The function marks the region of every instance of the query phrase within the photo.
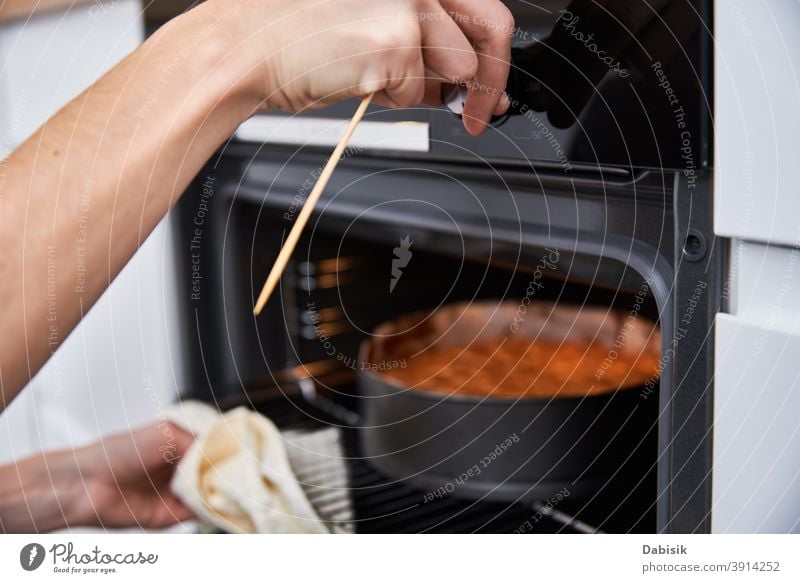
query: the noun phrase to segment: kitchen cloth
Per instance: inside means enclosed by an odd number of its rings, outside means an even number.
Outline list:
[[[282,436],[276,426],[265,417],[242,406],[223,414],[209,405],[195,401],[184,401],[167,413],[166,418],[194,435],[196,439],[179,463],[171,483],[172,490],[198,517],[225,531],[239,533],[328,533],[327,529],[312,507],[291,469]]]

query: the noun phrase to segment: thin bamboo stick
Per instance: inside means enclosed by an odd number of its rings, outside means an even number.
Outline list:
[[[362,118],[372,98],[372,94],[364,97],[349,123],[344,133],[329,159],[302,208],[263,286],[254,308],[253,312],[256,317],[260,314],[274,290],[297,244],[306,224],[340,159],[355,129]]]

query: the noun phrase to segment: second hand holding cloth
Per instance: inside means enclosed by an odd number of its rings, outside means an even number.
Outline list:
[[[291,469],[281,433],[268,418],[242,407],[223,414],[203,403],[189,401],[181,404],[168,414],[170,420],[196,436],[196,440],[179,463],[171,484],[173,492],[199,517],[225,531],[237,533],[303,533],[312,534],[329,532],[312,507]]]

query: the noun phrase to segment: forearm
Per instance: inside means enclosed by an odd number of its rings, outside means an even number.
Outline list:
[[[0,248],[5,253],[0,269],[0,405],[4,407],[39,368],[91,306],[220,143],[261,104],[291,111],[323,106],[345,98],[374,93],[373,103],[398,107],[414,106],[426,95],[428,80],[435,89],[444,81],[475,80],[498,91],[469,93],[463,122],[472,134],[482,132],[492,113],[502,114],[509,105],[500,101],[507,74],[513,19],[500,0],[453,0],[446,3],[457,12],[457,23],[437,0],[209,0],[169,23],[122,64],[53,118],[0,167]]]
[[[0,247],[5,254],[0,269],[0,374],[3,408],[25,385],[84,315],[175,201],[211,154],[257,106],[257,99],[243,88],[249,65],[238,51],[236,59],[229,52],[229,35],[218,34],[226,15],[203,6],[171,23],[50,120],[7,159],[0,170]]]
[[[161,421],[142,428],[121,433],[76,449],[45,453],[21,460],[7,466],[0,466],[0,533],[45,532],[68,526],[82,526],[160,528],[194,517],[192,513],[169,489],[176,467],[175,462],[185,454],[194,442],[193,436],[176,426]]]
[[[92,0],[0,0],[0,22],[17,19],[26,18],[36,13],[45,12],[55,10],[67,10],[74,6],[90,2]]]
[[[48,532],[72,524],[81,523],[79,513],[84,512],[81,493],[81,479],[68,452],[38,455],[0,468],[0,533]]]

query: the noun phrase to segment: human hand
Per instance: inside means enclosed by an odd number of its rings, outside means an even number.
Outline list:
[[[177,463],[193,442],[193,437],[171,423],[163,422],[135,431],[113,436],[79,449],[44,453],[0,467],[0,532],[14,533],[51,531],[66,526],[85,526],[159,528],[192,518],[192,514],[170,491],[169,485]]]
[[[511,47],[515,24],[513,16],[506,6],[497,0],[440,0],[440,2],[470,41],[475,51],[478,61],[476,73],[467,83],[468,93],[462,116],[465,127],[471,134],[475,135],[483,132],[492,116],[501,116],[509,109],[510,103],[505,91],[509,75]],[[439,105],[441,94],[441,87],[436,86],[431,97],[430,86],[426,94],[426,102],[435,105]]]
[[[162,422],[138,430],[109,437],[77,451],[74,457],[80,475],[75,475],[73,479],[81,485],[82,494],[73,505],[73,524],[94,525],[106,527],[122,527],[161,528],[192,518],[192,512],[171,492],[169,485],[177,464],[193,442],[193,437],[173,424]]]
[[[260,93],[265,107],[296,111],[320,107],[348,97],[359,97],[375,92],[374,103],[392,107],[410,107],[422,102],[439,103],[441,83],[466,83],[470,90],[463,118],[466,129],[473,134],[482,133],[492,115],[503,114],[508,106],[504,92],[508,72],[513,17],[500,0],[390,0],[362,1],[274,0],[234,3],[229,0],[210,0],[196,9],[212,15],[234,10],[236,15],[227,23],[234,38],[242,39],[238,50],[246,49],[253,59],[247,83]]]

